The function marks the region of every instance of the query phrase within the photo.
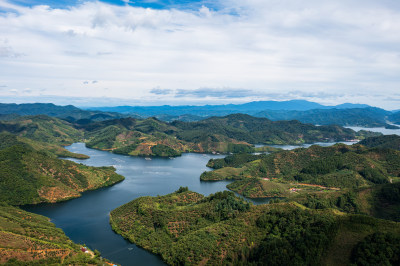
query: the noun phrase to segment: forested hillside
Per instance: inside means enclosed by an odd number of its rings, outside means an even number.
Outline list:
[[[109,150],[118,153],[133,155],[175,156],[185,152],[207,152],[236,153],[251,152],[255,150],[251,145],[261,143],[268,144],[298,144],[305,143],[348,140],[365,137],[371,135],[380,135],[376,133],[362,131],[358,132],[338,126],[316,126],[309,124],[303,124],[297,121],[273,121],[263,118],[257,118],[247,115],[235,114],[224,117],[215,117],[197,122],[188,122],[176,121],[168,123],[152,118],[141,120],[130,118],[104,121],[77,127],[85,132],[85,138],[88,147],[105,150]]]
[[[71,124],[65,121],[47,116],[43,115],[36,116],[26,116],[20,117],[14,120],[6,121],[0,121],[0,133],[4,131],[12,133],[19,136],[28,138],[37,141],[60,145],[68,145],[81,140],[83,136],[82,132],[77,129]]]
[[[348,146],[343,144],[337,144],[330,147],[322,147],[315,145],[307,149],[301,148],[290,151],[283,151],[260,157],[249,156],[249,160],[256,159],[246,163],[244,159],[239,160],[234,157],[228,161],[221,159],[211,161],[208,165],[218,169],[220,165],[227,166],[210,172],[204,172],[201,176],[201,180],[214,180],[233,179],[240,180],[229,185],[228,188],[249,197],[287,196],[292,193],[303,193],[312,188],[318,190],[328,189],[335,190],[360,188],[392,182],[399,179],[400,173],[400,152],[392,149],[369,149],[361,145]]]
[[[400,243],[392,240],[398,239],[400,235],[400,224],[376,219],[368,216],[346,214],[329,210],[313,210],[294,203],[268,204],[253,206],[234,196],[232,192],[220,192],[206,197],[181,187],[177,192],[164,196],[139,198],[112,211],[110,215],[110,222],[114,230],[134,243],[161,256],[170,265],[226,264],[260,265],[347,265],[353,262],[373,263],[378,259],[386,263],[399,263],[397,253],[386,253],[363,255],[371,250],[381,250],[386,248],[399,249]],[[383,241],[375,234],[381,234],[386,238],[389,233],[392,238]],[[364,245],[372,238],[376,246],[370,247]]]
[[[383,148],[400,150],[400,136],[398,135],[382,135],[384,136],[371,137],[363,140],[359,142],[359,144],[364,145],[371,148]]]
[[[0,202],[0,264],[11,265],[103,265],[107,260],[101,258],[98,252],[91,252],[85,253],[81,251],[82,246],[74,243],[67,237],[61,229],[56,228],[54,224],[50,222],[48,218],[43,216],[27,212]]]
[[[37,150],[27,143],[35,143],[31,140],[25,142],[13,135],[2,133],[0,136],[0,174],[1,178],[0,187],[0,201],[15,205],[32,204],[42,202],[54,202],[79,197],[81,192],[111,185],[122,180],[123,177],[115,173],[115,169],[111,167],[91,167],[65,160],[58,159],[54,154]]]

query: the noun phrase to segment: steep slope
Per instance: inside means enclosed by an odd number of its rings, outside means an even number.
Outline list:
[[[48,218],[35,214],[27,212],[15,207],[9,206],[0,202],[0,264],[13,265],[101,265],[107,262],[98,255],[89,250],[87,253],[81,251],[82,246],[75,244],[66,236],[62,230],[57,228],[50,222]]]
[[[81,192],[111,185],[122,180],[123,177],[115,173],[115,169],[111,167],[91,167],[69,161],[59,159],[53,154],[36,150],[28,144],[21,141],[15,136],[7,134],[0,134],[1,139],[0,160],[0,201],[15,205],[29,204],[43,202],[53,202],[79,197]]]
[[[55,118],[50,117],[43,115],[36,116],[26,116],[20,117],[14,120],[8,121],[0,121],[0,132],[4,131],[12,133],[16,135],[32,139],[33,140],[52,144],[63,145],[68,145],[81,140],[83,136],[82,132],[73,127],[73,125],[65,121]]]

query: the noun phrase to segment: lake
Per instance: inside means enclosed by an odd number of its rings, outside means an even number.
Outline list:
[[[34,206],[24,206],[25,210],[49,217],[56,226],[63,229],[67,236],[77,243],[84,244],[90,248],[99,250],[104,257],[122,265],[164,265],[161,259],[129,242],[113,232],[109,223],[109,212],[114,209],[138,197],[163,195],[174,192],[181,186],[188,186],[190,190],[206,195],[220,191],[226,190],[226,185],[232,181],[202,182],[199,177],[202,172],[210,169],[205,166],[210,158],[223,158],[223,155],[211,155],[187,153],[173,159],[165,158],[154,158],[150,160],[140,157],[136,157],[113,154],[109,152],[85,148],[85,143],[76,143],[66,148],[70,151],[90,155],[89,159],[82,160],[74,159],[70,160],[92,166],[114,166],[119,174],[124,176],[125,180],[113,186],[83,193],[82,197],[68,201],[54,204],[41,204]],[[267,199],[252,201],[257,204],[269,201]]]
[[[85,143],[76,143],[66,148],[70,151],[90,155],[89,159],[82,160],[76,159],[68,159],[77,162],[92,166],[114,166],[119,174],[125,176],[125,180],[113,186],[83,193],[82,197],[68,201],[54,204],[42,204],[24,207],[25,210],[49,217],[56,226],[63,229],[67,236],[77,243],[84,244],[90,248],[99,250],[104,257],[122,265],[164,265],[163,261],[158,257],[136,246],[113,232],[109,223],[109,212],[114,209],[132,200],[142,196],[152,196],[163,195],[174,192],[181,186],[188,186],[190,190],[206,195],[220,191],[226,190],[226,185],[233,181],[202,182],[199,177],[202,172],[210,169],[205,166],[210,158],[223,158],[225,155],[212,155],[187,153],[173,159],[165,158],[153,158],[149,161],[144,158],[113,154],[109,152],[85,148]],[[286,145],[271,145],[285,149],[292,149],[300,147],[308,147],[312,144],[305,144],[300,146]],[[267,203],[269,199],[252,199],[253,204]],[[315,143],[322,146],[329,146],[336,143]],[[344,142],[349,145],[355,142]]]

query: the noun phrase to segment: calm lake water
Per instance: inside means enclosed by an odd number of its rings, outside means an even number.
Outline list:
[[[91,157],[85,160],[71,159],[70,160],[92,166],[114,166],[119,174],[125,176],[125,180],[113,186],[84,193],[82,197],[61,203],[51,204],[41,204],[34,206],[24,206],[25,210],[49,217],[56,226],[63,229],[67,236],[77,243],[84,244],[90,248],[99,250],[104,257],[122,265],[164,265],[161,259],[129,242],[113,232],[109,223],[109,212],[125,203],[142,196],[152,196],[163,195],[174,192],[181,186],[188,186],[190,190],[206,195],[220,191],[226,190],[226,185],[232,181],[201,182],[199,177],[202,172],[210,169],[205,166],[210,158],[223,158],[223,155],[184,154],[174,159],[156,158],[149,159],[120,155],[86,148],[84,143],[76,143],[66,148],[70,151],[89,155]],[[400,130],[390,130],[376,128],[372,129],[386,134],[400,134]],[[300,146],[288,145],[274,145],[284,149],[292,149],[300,147],[308,147],[312,144],[305,144]],[[267,203],[268,199],[251,200],[254,204]],[[315,143],[322,146],[329,146],[336,143]],[[353,127],[354,131],[363,129]],[[352,144],[355,142],[345,142],[345,144]]]
[[[376,128],[372,128],[356,127],[348,126],[345,128],[349,128],[355,130],[355,131],[364,130],[375,132],[379,132],[385,135],[390,135],[394,134],[396,135],[400,135],[400,129],[388,129],[381,127]]]
[[[132,244],[113,232],[109,223],[109,212],[114,209],[138,197],[163,195],[174,192],[181,186],[188,186],[190,190],[206,195],[220,191],[226,190],[226,186],[231,181],[207,182],[201,182],[199,177],[202,172],[210,169],[205,166],[210,158],[224,158],[220,155],[186,154],[174,159],[156,158],[149,159],[120,155],[86,148],[84,143],[76,143],[66,148],[70,151],[90,155],[89,159],[82,160],[74,159],[70,160],[92,166],[114,166],[119,174],[125,176],[125,180],[113,186],[84,193],[82,197],[61,203],[51,204],[41,204],[34,206],[25,206],[25,210],[49,217],[56,226],[63,229],[67,236],[77,243],[86,244],[89,248],[99,250],[104,257],[122,265],[164,265],[160,258]],[[256,204],[266,202],[266,199],[254,201]]]

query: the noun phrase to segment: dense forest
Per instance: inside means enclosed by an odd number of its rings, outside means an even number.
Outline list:
[[[111,185],[115,183],[123,180],[123,177],[115,173],[115,169],[111,167],[91,167],[65,160],[58,159],[56,155],[46,152],[36,150],[20,137],[5,133],[0,133],[0,174],[1,178],[0,185],[0,201],[15,205],[31,204],[42,202],[53,202],[79,197],[81,192]],[[28,143],[34,142],[31,139]]]
[[[382,136],[370,137],[359,142],[359,144],[372,148],[383,148],[400,150],[400,136],[398,135],[384,135]]]
[[[230,192],[219,192],[206,197],[181,187],[176,193],[163,196],[139,198],[112,211],[110,215],[110,223],[115,231],[136,244],[161,256],[165,262],[172,265],[225,264],[258,265],[332,265],[346,265],[352,262],[362,265],[375,262],[379,255],[361,256],[369,250],[389,247],[398,250],[400,243],[393,241],[400,236],[400,224],[385,221],[362,215],[346,214],[327,209],[321,210],[310,209],[299,204],[287,203],[264,204],[256,206],[250,205]],[[386,234],[390,233],[393,237],[384,241],[377,240],[374,247],[366,247],[364,243],[375,233]],[[397,253],[385,253],[387,261],[398,261]],[[365,260],[361,263],[357,263],[361,259]]]

